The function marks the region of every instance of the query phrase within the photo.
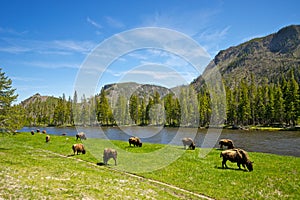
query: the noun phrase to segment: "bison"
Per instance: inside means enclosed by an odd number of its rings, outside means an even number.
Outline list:
[[[32,129],[31,131],[31,135],[34,135],[35,133]]]
[[[132,143],[133,145],[134,146],[142,147],[142,143],[140,139],[141,138],[135,137],[130,137],[128,141],[129,141],[129,145],[130,147]]]
[[[182,140],[184,147],[185,150],[187,145],[189,147],[187,148],[194,150],[195,149],[195,145],[194,141],[190,138],[183,138]]]
[[[234,149],[235,148],[232,140],[228,139],[221,139],[219,142],[220,147],[222,150],[223,146],[227,146],[227,149]]]
[[[115,165],[117,165],[117,160],[116,162],[117,158],[117,151],[114,149],[109,148],[105,148],[104,150],[103,157],[103,161],[106,166],[108,161],[110,158],[113,158],[115,162]]]
[[[74,153],[74,156],[76,152],[78,156],[79,153],[85,154],[86,152],[83,144],[74,144],[72,147],[72,149]]]
[[[42,133],[45,134],[47,133],[46,130],[43,130]]]
[[[81,140],[86,140],[86,137],[84,132],[79,132],[81,133],[77,133],[76,136],[76,140],[80,139]]]
[[[250,172],[253,171],[253,167],[252,163],[254,163],[250,161],[247,152],[242,149],[231,149],[229,150],[225,150],[221,152],[220,157],[223,157],[222,166],[223,169],[225,165],[226,169],[227,168],[226,161],[228,160],[232,162],[237,163],[237,167],[238,166],[240,170],[241,169],[240,167],[241,163],[245,170],[245,165]]]
[[[46,142],[48,143],[50,140],[50,136],[48,135],[46,135]]]

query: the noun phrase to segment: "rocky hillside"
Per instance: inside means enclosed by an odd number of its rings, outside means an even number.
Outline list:
[[[124,96],[128,98],[133,94],[135,94],[141,97],[146,96],[144,95],[148,96],[150,94],[154,94],[154,92],[158,92],[160,95],[161,96],[165,96],[168,92],[169,94],[170,90],[164,87],[155,85],[145,84],[141,84],[133,82],[127,82],[125,83],[119,83],[109,84],[104,86],[104,90],[105,90],[108,97],[112,97],[117,94],[120,95]]]
[[[209,72],[212,69],[217,67],[226,83],[230,85],[242,79],[249,79],[252,73],[255,77],[255,81],[259,83],[266,79],[270,82],[276,82],[280,79],[281,75],[288,71],[289,69],[294,68],[297,81],[300,82],[300,25],[292,25],[281,29],[276,33],[260,38],[256,38],[242,44],[220,51],[210,63],[205,70],[204,74]],[[204,81],[201,75],[191,83],[198,89]]]
[[[58,98],[51,96],[43,96],[38,93],[37,93],[32,96],[28,98],[21,102],[21,104],[25,109],[28,105],[38,102],[44,102],[48,100],[48,99],[52,99],[57,100]]]
[[[141,98],[146,97],[147,100],[149,96],[153,96],[155,92],[159,92],[157,93],[162,97],[171,92],[172,92],[171,89],[170,89],[160,86],[149,84],[141,84],[133,82],[128,82],[124,83],[119,83],[109,84],[104,86],[104,89],[108,98],[114,105],[116,102],[118,97],[121,96],[125,97],[129,100],[132,94],[136,95],[140,97]]]

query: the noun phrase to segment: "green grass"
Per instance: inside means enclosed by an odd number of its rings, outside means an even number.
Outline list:
[[[184,199],[199,198],[183,192],[126,175],[121,171],[127,171],[147,178],[156,180],[176,186],[199,194],[203,194],[218,199],[300,199],[300,181],[299,174],[300,158],[288,156],[249,152],[250,159],[254,162],[254,172],[238,170],[236,164],[228,162],[229,169],[221,169],[220,150],[214,149],[204,158],[198,156],[207,149],[200,149],[184,151],[182,146],[173,146],[144,143],[142,148],[129,147],[127,142],[119,141],[110,141],[98,139],[89,139],[84,142],[88,154],[72,156],[73,153],[71,147],[76,142],[74,137],[55,136],[51,135],[51,143],[45,143],[45,135],[38,134],[31,136],[29,132],[13,136],[0,137],[0,161],[1,165],[0,182],[0,198],[9,199],[30,199],[34,197],[61,199],[65,198],[124,199],[135,198],[142,199],[147,197],[155,199]],[[113,160],[109,160],[109,166],[97,166],[96,163],[102,162],[102,155],[104,147],[112,147],[118,149],[118,165],[114,166]],[[61,158],[58,154],[66,156]],[[79,162],[83,160],[89,162]]]

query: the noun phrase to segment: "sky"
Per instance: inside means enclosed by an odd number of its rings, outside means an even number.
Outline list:
[[[106,84],[131,81],[143,83],[156,84],[168,87],[173,87],[189,83],[200,75],[208,62],[220,51],[239,44],[256,37],[261,37],[276,32],[281,28],[293,24],[300,24],[300,4],[299,0],[275,1],[201,0],[162,0],[142,1],[128,0],[120,1],[112,0],[108,1],[94,0],[83,1],[79,0],[0,0],[0,67],[7,77],[12,80],[12,86],[19,95],[16,104],[37,93],[44,95],[60,97],[64,94],[67,97],[73,97],[74,92],[77,88],[78,82],[88,82],[89,76],[85,79],[80,79],[84,75],[83,71],[92,60],[94,68],[87,72],[94,75],[92,93],[98,93],[102,86]],[[186,57],[184,45],[171,50],[165,49],[166,45],[172,46],[171,38],[184,36],[186,40],[196,42],[209,56],[207,62],[203,62],[201,68],[197,68]],[[146,38],[139,38],[137,31],[143,30],[142,35],[146,37],[149,26],[156,29],[151,39],[164,44],[161,49],[159,45],[148,46],[140,41]],[[129,45],[135,42],[140,45],[123,52],[127,47],[120,46],[115,40],[122,41]],[[100,49],[102,49],[100,56],[92,54]],[[171,35],[164,37],[165,31],[171,31]],[[106,58],[108,64],[99,67]],[[131,30],[133,34],[129,41],[128,34]],[[188,53],[195,55],[192,51]],[[110,57],[113,53],[114,57]]]

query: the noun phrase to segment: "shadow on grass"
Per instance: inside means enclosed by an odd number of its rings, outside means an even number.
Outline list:
[[[219,166],[215,166],[215,168],[222,170],[228,170],[239,171],[248,172],[248,170],[246,169],[232,168],[231,167],[225,168],[227,167],[224,168]]]
[[[103,166],[106,165],[102,162],[98,162],[97,165],[99,166]]]
[[[6,151],[11,150],[11,148],[0,148],[0,151]]]

